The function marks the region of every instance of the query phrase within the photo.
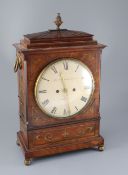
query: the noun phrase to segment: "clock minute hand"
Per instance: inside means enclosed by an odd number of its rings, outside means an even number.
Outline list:
[[[68,93],[67,89],[65,85],[64,80],[61,73],[60,74],[60,78],[64,89],[64,93],[66,93],[67,100],[68,104],[67,102],[68,106],[69,113],[71,113],[70,106],[69,106]]]
[[[62,76],[60,72],[60,76],[61,80],[64,90],[64,92],[68,93],[67,92],[67,91],[64,81],[63,77]]]

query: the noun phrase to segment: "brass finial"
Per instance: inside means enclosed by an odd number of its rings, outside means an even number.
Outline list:
[[[57,30],[60,30],[60,27],[63,22],[61,19],[60,13],[57,13],[57,16],[55,21],[53,22],[56,24],[57,28]]]

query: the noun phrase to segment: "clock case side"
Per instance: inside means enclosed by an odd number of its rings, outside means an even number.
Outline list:
[[[17,144],[19,144],[22,142],[20,141],[19,140],[19,136],[24,144],[23,145],[27,148],[29,144],[28,143],[28,131],[27,133],[28,127],[28,123],[27,106],[27,61],[23,58],[25,57],[23,53],[21,52],[23,51],[17,50],[16,51],[16,60],[14,68],[14,71],[17,72],[18,89],[18,93],[19,109],[19,115],[20,129],[18,133],[17,131]],[[16,67],[16,63],[17,64],[17,70]],[[18,65],[19,63],[20,65],[19,67]]]

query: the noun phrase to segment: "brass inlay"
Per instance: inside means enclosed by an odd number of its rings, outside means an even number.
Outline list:
[[[86,133],[90,133],[93,132],[94,128],[93,126],[89,126],[91,127],[87,127],[78,129],[77,133],[78,133],[79,136],[82,136],[86,134]]]
[[[44,140],[46,141],[50,141],[48,142],[52,141],[53,137],[54,136],[50,133],[46,133],[45,137],[44,135]]]
[[[40,134],[39,136],[38,134],[36,137],[36,140],[40,140],[41,138]]]
[[[90,132],[92,132],[94,129],[94,127],[92,126],[88,127],[87,126],[87,131]]]
[[[65,137],[63,138],[67,138],[69,136],[69,132],[68,134],[66,127],[63,134],[61,134]]]

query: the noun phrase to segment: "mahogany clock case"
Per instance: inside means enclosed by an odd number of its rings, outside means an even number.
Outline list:
[[[20,130],[17,135],[17,140],[23,151],[25,157],[25,161],[29,164],[30,160],[35,157],[46,156],[64,152],[87,148],[92,148],[97,147],[101,150],[103,150],[104,140],[100,135],[100,110],[99,112],[100,104],[100,85],[101,57],[102,49],[106,46],[98,43],[93,39],[93,35],[83,32],[74,31],[62,29],[58,30],[52,30],[44,32],[33,34],[25,35],[23,40],[19,41],[21,42],[13,45],[16,47],[16,53],[17,57],[15,66],[14,70],[18,72],[18,88],[19,106],[19,110]],[[95,89],[93,94],[91,100],[86,108],[79,113],[71,117],[58,119],[50,117],[41,111],[36,102],[34,94],[34,90],[36,81],[40,73],[47,65],[56,60],[59,60],[60,58],[75,59],[79,60],[87,66],[91,71],[93,75],[95,83]]]

